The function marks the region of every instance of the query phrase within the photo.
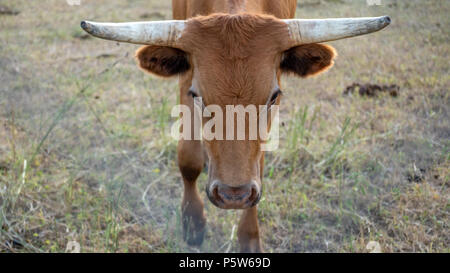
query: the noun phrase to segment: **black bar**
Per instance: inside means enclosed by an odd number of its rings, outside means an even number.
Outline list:
[[[368,271],[384,273],[388,269],[398,266],[404,273],[408,269],[416,270],[422,266],[426,266],[428,272],[432,272],[432,266],[445,266],[445,260],[449,258],[449,254],[311,254],[200,254],[180,253],[178,254],[0,254],[0,261],[18,265],[28,264],[38,268],[52,269],[59,271],[83,272],[98,269],[100,273],[108,270],[121,271],[120,269],[127,269],[123,272],[160,272],[164,273],[181,272],[317,272],[322,272],[326,270],[332,272],[339,270],[364,272]],[[432,263],[426,259],[433,259]]]

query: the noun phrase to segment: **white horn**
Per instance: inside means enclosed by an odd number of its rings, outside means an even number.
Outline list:
[[[180,38],[185,27],[185,20],[169,20],[167,21],[135,22],[121,23],[101,23],[85,21],[81,21],[81,26],[85,31],[94,36],[105,39],[114,41],[148,45],[171,46],[176,46],[179,38]]]
[[[383,16],[379,17],[353,18],[320,19],[285,19],[284,22],[288,24],[290,35],[293,42],[293,46],[304,44],[325,42],[358,36],[378,31],[389,25],[391,21],[388,16]]]

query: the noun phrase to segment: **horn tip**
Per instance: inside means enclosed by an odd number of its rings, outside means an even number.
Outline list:
[[[87,25],[86,21],[81,21],[80,25],[82,29],[86,29]]]
[[[390,16],[382,16],[383,23],[386,27],[387,26],[391,23],[391,19]]]
[[[92,28],[88,21],[81,21],[80,25],[83,30],[89,33],[91,33],[91,30]]]

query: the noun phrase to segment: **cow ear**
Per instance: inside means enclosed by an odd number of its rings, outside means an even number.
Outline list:
[[[139,67],[145,71],[151,73],[155,74],[159,76],[168,77],[184,73],[191,68],[185,52],[176,48],[160,46],[144,46],[136,51],[136,57]]]
[[[337,55],[337,54],[334,48],[330,46],[322,44],[308,44],[294,47],[284,52],[283,59],[280,66],[283,72],[288,73],[293,73],[299,76],[304,77],[313,76],[325,71],[332,67],[334,63],[334,59]]]

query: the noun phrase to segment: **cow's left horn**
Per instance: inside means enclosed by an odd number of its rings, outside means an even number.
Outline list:
[[[358,36],[378,31],[389,25],[391,21],[388,16],[383,16],[379,17],[351,18],[327,19],[285,19],[284,22],[288,24],[290,35],[293,42],[293,46],[304,44],[325,42]]]
[[[81,26],[85,31],[94,36],[105,39],[114,41],[148,45],[171,46],[176,47],[178,39],[180,38],[185,26],[185,20],[169,20],[167,21],[135,22],[121,23],[101,23],[85,21],[81,21]]]

